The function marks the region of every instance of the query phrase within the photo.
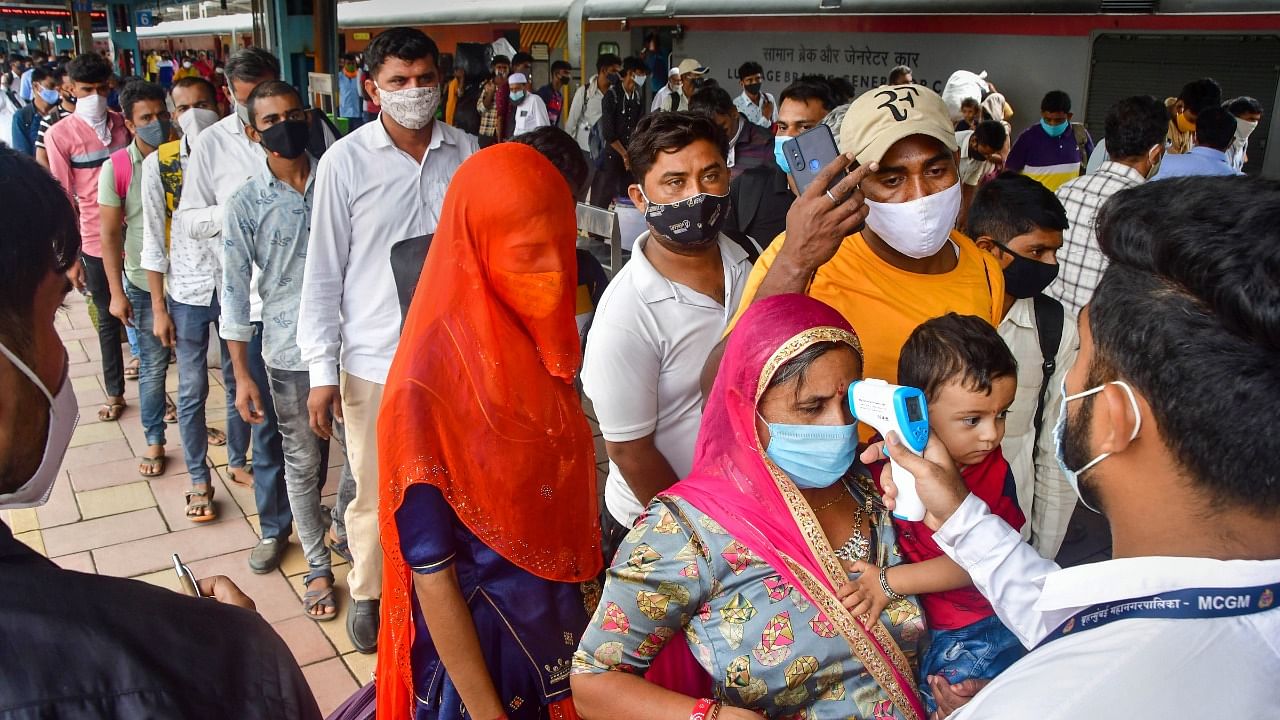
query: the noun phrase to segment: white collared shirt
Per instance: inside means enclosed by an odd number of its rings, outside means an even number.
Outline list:
[[[218,238],[192,238],[185,233],[178,222],[166,223],[166,196],[159,163],[160,152],[154,152],[143,161],[142,168],[141,188],[143,199],[143,246],[140,265],[146,270],[158,272],[166,275],[166,292],[171,299],[182,304],[207,307],[211,304],[218,284],[221,280],[221,253],[218,247]],[[180,148],[179,162],[184,171],[188,162],[190,149],[187,140],[182,138]]]
[[[209,240],[216,247],[220,258],[222,250],[221,235],[223,219],[223,207],[232,194],[249,178],[257,173],[266,155],[260,146],[249,139],[238,116],[233,113],[201,132],[194,143],[185,169],[181,201],[173,216],[172,227],[174,232],[181,232],[193,240]],[[251,287],[251,320],[261,322],[261,302],[254,282]],[[220,272],[214,279],[216,284],[221,282]]]
[[[1006,719],[1075,720],[1079,718],[1269,718],[1280,704],[1280,608],[1248,615],[1208,619],[1125,619],[1063,637],[1031,652],[997,677],[949,720]],[[979,499],[972,494],[933,536],[942,550],[968,572],[978,590],[990,600],[1002,622],[1030,648],[1072,616],[1090,605],[1197,587],[1248,587],[1280,581],[1280,560],[1254,561],[1174,557],[1143,557],[1119,559],[1063,569],[1041,557]]]
[[[372,383],[384,384],[400,337],[401,315],[390,259],[390,248],[397,242],[435,232],[448,183],[459,165],[478,149],[476,138],[441,122],[434,122],[430,142],[422,163],[395,146],[380,120],[363,125],[331,146],[322,157],[316,171],[310,242],[304,275],[298,325],[298,344],[309,370],[312,387],[338,384],[338,368]]]
[[[1074,361],[1079,345],[1076,318],[1064,310],[1062,331],[1055,359],[1055,369],[1046,391],[1040,434],[1035,433],[1034,418],[1043,379],[1043,357],[1032,298],[1016,300],[998,327],[998,333],[1010,349],[1017,363],[1017,387],[1014,401],[1008,412],[1005,433],[1001,448],[1013,474],[1019,505],[1027,521],[1021,535],[1046,558],[1054,558],[1060,548],[1076,503],[1075,492],[1066,481],[1057,463],[1053,431],[1060,411],[1061,382]]]
[[[700,372],[709,353],[720,340],[740,300],[752,267],[744,250],[722,234],[718,238],[724,274],[725,304],[666,278],[654,268],[642,250],[651,237],[647,231],[637,239],[631,259],[609,284],[597,309],[588,336],[582,373],[583,390],[592,401],[604,439],[611,442],[626,442],[653,435],[656,448],[665,457],[678,477],[685,477],[692,468],[695,441],[701,420]],[[605,490],[605,505],[618,522],[628,527],[644,509],[612,460]]]
[[[762,91],[758,102],[751,100],[745,90],[735,98],[734,103],[737,109],[746,116],[748,120],[754,124],[767,128],[771,127],[777,118],[777,104],[773,95]],[[766,102],[771,106],[770,115],[765,115],[763,111]]]

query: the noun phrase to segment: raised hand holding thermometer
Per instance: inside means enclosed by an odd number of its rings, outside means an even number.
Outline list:
[[[849,408],[856,419],[869,425],[887,439],[890,430],[898,434],[904,446],[917,455],[922,455],[929,437],[927,404],[923,392],[917,388],[895,385],[878,378],[852,382],[848,391]],[[894,516],[907,521],[918,521],[924,519],[925,509],[917,494],[914,476],[890,458],[894,482],[898,491]]]

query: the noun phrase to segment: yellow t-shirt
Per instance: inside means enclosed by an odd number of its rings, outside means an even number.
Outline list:
[[[944,274],[918,274],[895,268],[876,256],[859,234],[847,237],[834,257],[817,271],[808,294],[832,306],[848,320],[858,335],[864,351],[863,377],[896,382],[898,358],[902,347],[915,328],[927,320],[951,312],[979,316],[998,326],[1005,291],[1002,270],[994,257],[978,249],[971,240],[954,230],[950,236],[959,252],[956,268]],[[784,234],[773,241],[754,265],[737,312],[730,325],[730,330],[751,302],[785,240]],[[861,435],[865,441],[871,434],[864,425]]]

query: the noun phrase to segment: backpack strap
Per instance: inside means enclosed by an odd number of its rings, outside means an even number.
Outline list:
[[[121,199],[122,207],[132,180],[133,164],[128,152],[128,145],[120,149],[110,155],[110,160],[112,164],[115,189],[117,196]]]
[[[1038,437],[1043,421],[1044,407],[1051,379],[1056,370],[1056,357],[1060,346],[1065,318],[1065,311],[1061,302],[1042,293],[1033,297],[1033,307],[1039,342],[1042,353],[1042,380],[1034,416],[1034,428]]]

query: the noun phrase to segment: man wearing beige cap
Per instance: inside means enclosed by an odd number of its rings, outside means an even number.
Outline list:
[[[996,324],[1001,320],[1004,282],[1000,264],[954,228],[961,201],[955,133],[942,98],[922,85],[882,86],[859,96],[848,109],[839,131],[840,156],[798,197],[787,216],[787,230],[767,248],[753,268],[738,315],[756,299],[784,293],[806,293],[838,309],[859,333],[865,352],[864,377],[896,381],[899,351],[911,332],[926,320],[951,312],[976,315]],[[854,170],[828,191],[825,187],[849,165]],[[708,366],[719,361],[714,352]]]
[[[662,108],[668,110],[685,111],[689,110],[689,101],[695,91],[695,84],[697,80],[707,74],[709,68],[703,65],[697,60],[693,58],[685,58],[676,68],[679,72],[681,84],[681,92],[672,92],[672,96],[676,101],[676,106]]]

